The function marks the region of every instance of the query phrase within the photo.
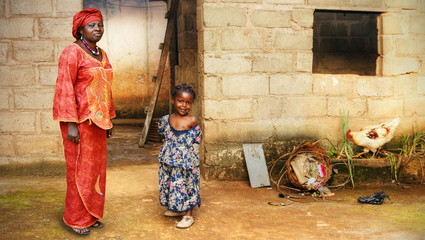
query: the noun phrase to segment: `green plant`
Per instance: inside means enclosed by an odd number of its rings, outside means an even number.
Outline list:
[[[425,140],[425,132],[418,132],[418,125],[415,126],[417,127],[412,129],[412,135],[407,135],[404,133],[401,140],[402,142],[402,147],[400,153],[402,155],[405,157],[410,157],[414,155],[419,152],[424,152]]]
[[[386,157],[390,160],[391,166],[391,174],[394,174],[394,178],[396,182],[398,182],[397,175],[397,163],[393,154],[391,154],[388,156]]]
[[[347,111],[347,116],[344,118],[342,114],[340,109],[340,116],[342,128],[343,140],[343,145],[341,149],[340,154],[341,155],[345,154],[347,158],[347,166],[349,171],[350,177],[351,182],[353,187],[355,186],[354,181],[354,165],[352,157],[354,155],[353,150],[349,143],[348,136],[347,138],[346,133],[348,129],[349,115],[349,111]]]

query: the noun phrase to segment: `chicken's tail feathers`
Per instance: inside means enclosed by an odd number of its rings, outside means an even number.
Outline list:
[[[400,121],[399,117],[396,118],[392,120],[392,121],[388,123],[388,127],[389,127],[395,130],[395,128],[399,125]]]

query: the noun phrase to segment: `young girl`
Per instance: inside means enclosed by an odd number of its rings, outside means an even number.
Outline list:
[[[199,156],[198,158],[200,140],[202,132],[197,122],[196,118],[189,114],[193,102],[195,98],[195,93],[191,86],[184,84],[174,87],[172,94],[172,102],[175,113],[164,116],[159,120],[159,134],[164,138],[162,147],[158,158],[159,164],[159,197],[161,205],[169,208],[163,215],[173,217],[183,216],[182,220],[177,224],[177,228],[188,228],[194,223],[194,219],[192,215],[192,210],[196,205],[200,206],[201,202],[200,197],[200,185]]]

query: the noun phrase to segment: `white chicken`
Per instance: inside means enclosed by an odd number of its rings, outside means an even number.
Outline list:
[[[384,144],[389,142],[393,137],[393,135],[400,121],[399,118],[396,118],[390,122],[377,125],[372,125],[361,128],[359,132],[353,132],[349,129],[347,130],[346,135],[348,139],[353,141],[356,145],[364,147],[364,151],[356,156],[356,157],[366,153],[372,150],[373,154],[372,157],[374,157],[377,150],[383,146]]]

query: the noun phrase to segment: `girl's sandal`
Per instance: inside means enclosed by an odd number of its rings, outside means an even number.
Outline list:
[[[177,224],[177,228],[189,228],[194,222],[194,218],[191,216],[183,216],[182,220]]]
[[[99,221],[97,221],[92,225],[89,227],[96,228],[103,228],[104,226],[104,224]]]
[[[72,227],[72,230],[79,235],[88,235],[90,234],[90,230],[87,228],[78,228]]]

